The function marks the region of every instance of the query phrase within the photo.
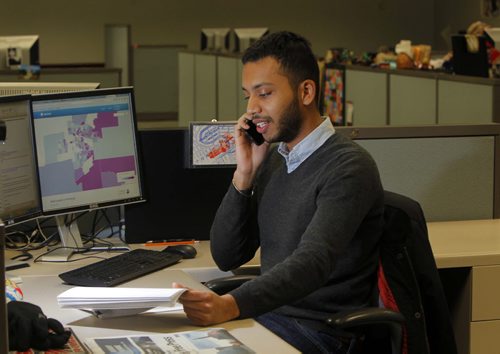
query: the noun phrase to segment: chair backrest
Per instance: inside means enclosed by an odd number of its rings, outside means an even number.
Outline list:
[[[418,202],[406,196],[386,191],[385,196],[385,229],[380,248],[380,261],[387,281],[399,310],[406,317],[405,338],[409,354],[434,354],[457,353],[455,341],[447,303],[428,237],[427,228],[424,214]]]

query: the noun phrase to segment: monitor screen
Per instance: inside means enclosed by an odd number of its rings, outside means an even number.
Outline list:
[[[15,69],[19,68],[20,65],[39,65],[39,35],[22,35],[20,36],[0,36],[0,69],[10,68]]]
[[[136,137],[136,124],[133,91],[131,87],[33,96],[34,133],[38,160],[38,169],[42,202],[43,215],[60,215],[77,211],[88,210],[143,201],[142,181],[139,166],[139,150]],[[57,217],[61,239],[66,237],[64,233],[68,232],[71,239],[77,230],[67,230],[71,226]]]
[[[8,226],[37,217],[41,214],[41,205],[36,168],[36,160],[32,134],[32,120],[30,96],[23,95],[21,96],[12,96],[0,97],[0,123],[5,134],[5,139],[0,142],[0,218]]]

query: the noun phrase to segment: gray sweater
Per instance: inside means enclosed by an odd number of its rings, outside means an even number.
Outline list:
[[[231,292],[239,306],[241,318],[254,317],[272,310],[295,317],[311,319],[322,319],[328,314],[342,310],[369,306],[374,304],[378,258],[378,242],[383,228],[383,191],[376,165],[367,152],[349,139],[336,133],[291,173],[287,173],[284,158],[273,148],[259,170],[254,186],[254,195],[250,198],[241,195],[231,185],[225,196],[215,217],[211,232],[211,250],[215,261],[221,270],[232,270],[242,265],[253,257],[257,249],[261,247],[261,276]]]

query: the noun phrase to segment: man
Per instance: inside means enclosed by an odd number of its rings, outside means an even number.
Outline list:
[[[237,268],[251,259],[260,246],[262,275],[221,297],[209,292],[187,291],[181,298],[187,316],[196,324],[209,325],[237,318],[252,317],[303,352],[348,352],[350,343],[323,325],[323,318],[340,310],[365,307],[376,304],[376,271],[378,259],[378,243],[383,224],[383,193],[376,165],[367,152],[347,138],[336,133],[329,118],[321,117],[318,109],[319,77],[317,62],[306,39],[289,32],[278,32],[267,36],[254,43],[243,55],[242,87],[248,103],[246,113],[239,119],[235,129],[237,167],[231,185],[220,206],[211,229],[211,250],[215,261],[223,271]],[[243,131],[249,128],[247,120],[252,120],[266,142],[259,146],[251,142]]]

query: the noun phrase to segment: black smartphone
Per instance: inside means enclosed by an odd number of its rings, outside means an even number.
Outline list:
[[[256,127],[256,126],[251,120],[247,120],[246,123],[251,127],[248,129],[244,130],[244,131],[251,141],[257,145],[261,145],[264,141],[262,134],[258,133]]]

